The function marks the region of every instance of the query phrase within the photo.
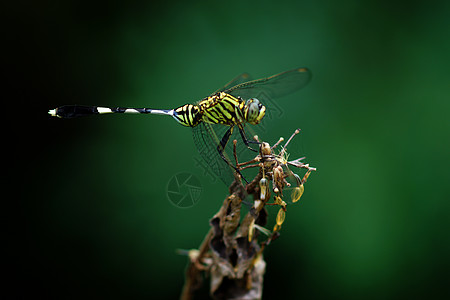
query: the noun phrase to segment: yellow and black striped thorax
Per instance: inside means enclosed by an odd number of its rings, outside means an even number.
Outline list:
[[[182,106],[174,110],[174,118],[181,124],[185,126],[192,127],[197,126],[200,122],[204,122],[214,124],[221,124],[231,126],[244,122],[244,114],[243,110],[245,105],[244,101],[229,94],[220,91],[219,93],[212,95],[201,101],[197,105],[187,104]]]

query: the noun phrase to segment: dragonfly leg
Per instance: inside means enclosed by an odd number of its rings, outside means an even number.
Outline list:
[[[217,145],[217,149],[222,159],[239,174],[244,181],[248,184],[248,182],[240,171],[237,167],[232,165],[230,161],[225,157],[224,153],[225,147],[229,140],[232,133],[233,127],[230,127],[222,138],[218,146]]]
[[[250,140],[248,140],[243,129],[244,128],[239,127],[239,131],[242,139],[244,143],[247,147],[247,148],[251,150],[251,151],[258,152],[258,150],[253,149],[249,144],[251,143],[260,145],[260,143],[256,141]]]

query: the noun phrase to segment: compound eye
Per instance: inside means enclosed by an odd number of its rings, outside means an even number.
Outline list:
[[[257,114],[259,110],[259,107],[257,105],[253,104],[251,104],[250,107],[250,113],[252,116]]]

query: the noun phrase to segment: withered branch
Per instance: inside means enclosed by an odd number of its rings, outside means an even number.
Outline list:
[[[266,263],[263,258],[263,249],[279,236],[281,228],[286,216],[287,202],[294,203],[298,201],[304,192],[304,184],[312,171],[317,170],[302,162],[304,157],[287,162],[287,147],[292,138],[299,133],[297,129],[277,153],[275,150],[283,140],[282,137],[272,148],[268,143],[260,142],[260,153],[251,161],[239,163],[236,153],[236,144],[234,140],[234,155],[236,166],[239,170],[251,168],[257,168],[258,172],[254,178],[244,187],[238,174],[229,189],[230,194],[224,201],[218,212],[210,220],[210,229],[199,248],[189,251],[190,260],[187,268],[185,284],[181,296],[182,300],[193,299],[194,292],[202,286],[204,274],[210,278],[210,294],[215,299],[262,299],[263,279]],[[267,205],[280,207],[272,230],[266,229],[268,218]],[[252,195],[253,203],[250,209],[242,210],[242,203],[247,195]],[[302,178],[290,170],[289,166],[308,170]],[[269,201],[274,193],[273,202]],[[243,211],[247,211],[242,217]]]

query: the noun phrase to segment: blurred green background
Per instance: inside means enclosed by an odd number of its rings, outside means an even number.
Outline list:
[[[307,156],[307,161],[319,170],[309,178],[300,204],[289,207],[281,237],[264,253],[267,264],[263,299],[363,299],[442,298],[449,294],[450,242],[449,194],[450,94],[450,2],[348,1],[269,1],[149,2],[145,1],[97,3],[86,1],[42,1],[13,3],[3,10],[12,21],[7,28],[8,45],[14,50],[2,58],[11,67],[7,83],[14,93],[6,106],[17,113],[6,128],[21,128],[13,133],[14,168],[8,176],[19,195],[19,206],[10,224],[17,242],[7,246],[21,248],[14,262],[20,287],[15,293],[62,299],[98,298],[177,299],[183,284],[186,258],[175,254],[177,248],[197,248],[209,228],[208,220],[219,208],[227,192],[226,186],[203,175],[193,158],[197,156],[190,129],[179,126],[173,119],[157,116],[107,116],[67,120],[47,117],[47,110],[63,104],[172,108],[201,99],[241,72],[250,72],[255,79],[302,66],[312,69],[313,79],[306,88],[279,101],[284,116],[270,127],[266,140],[289,135],[298,126],[301,130],[296,156]],[[178,209],[166,199],[166,186],[171,177],[184,170],[196,174],[204,191],[198,204],[190,209]]]

